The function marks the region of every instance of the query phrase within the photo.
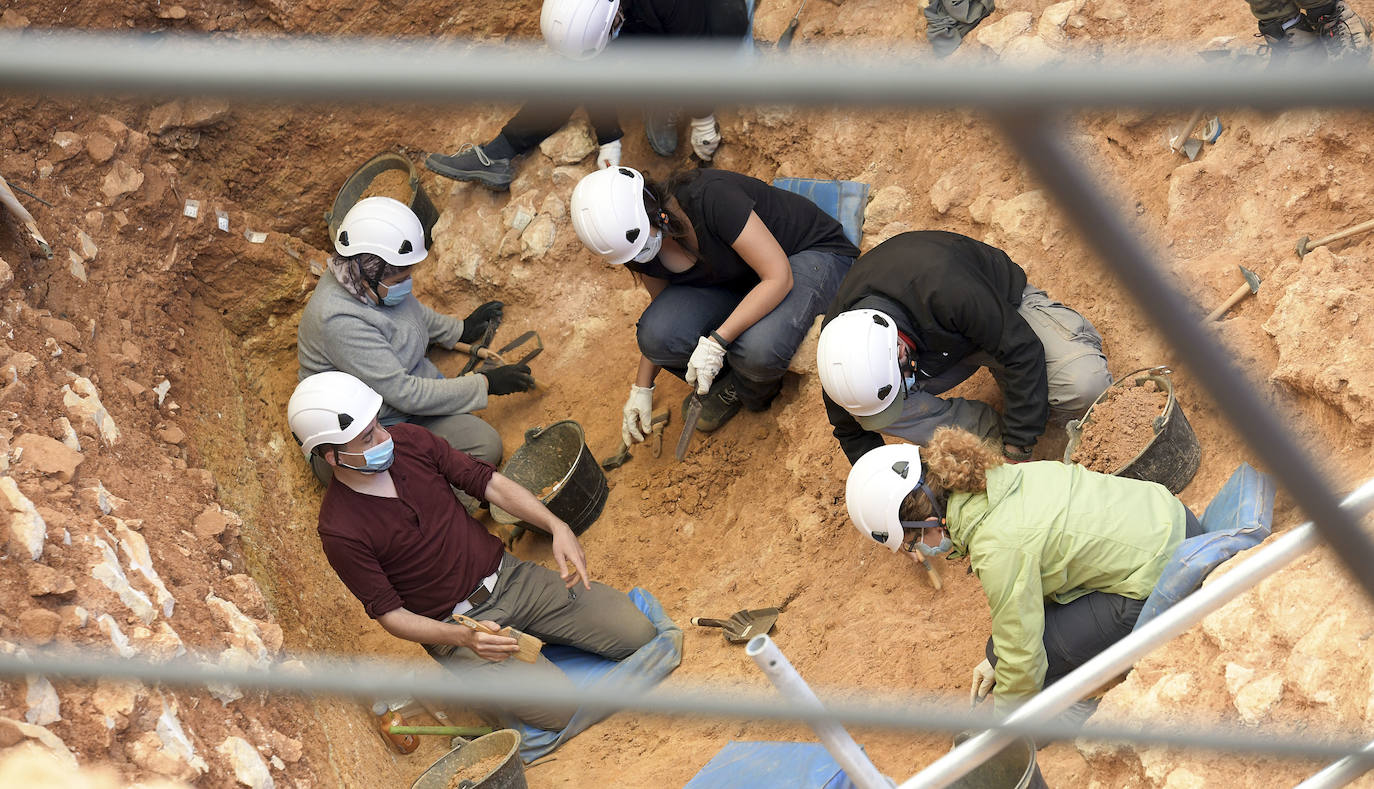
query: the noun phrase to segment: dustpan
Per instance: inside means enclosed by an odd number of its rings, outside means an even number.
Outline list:
[[[770,633],[781,610],[775,607],[748,610],[740,610],[727,619],[718,619],[699,617],[692,617],[691,623],[698,626],[722,628],[726,641],[733,643],[745,642],[756,636]]]

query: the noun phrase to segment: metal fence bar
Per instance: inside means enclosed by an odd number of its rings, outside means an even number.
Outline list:
[[[231,39],[204,35],[0,32],[0,90],[157,93],[221,93],[267,98],[492,101],[535,100],[560,103],[592,99],[607,103],[859,105],[962,107],[989,110],[1107,107],[1177,108],[1242,106],[1273,110],[1303,106],[1374,107],[1374,79],[1368,69],[1332,65],[1261,69],[1208,64],[1189,65],[1177,57],[1150,60],[1067,58],[1063,64],[1037,68],[944,61],[892,51],[881,54],[826,53],[761,56],[751,64],[741,64],[735,45],[620,43],[591,61],[567,61],[537,46],[474,45],[469,42],[295,37]]]
[[[52,650],[29,649],[0,656],[0,677],[44,676],[51,680],[125,679],[174,687],[234,686],[241,689],[300,695],[326,694],[371,701],[381,698],[414,697],[496,708],[526,704],[604,712],[630,711],[646,714],[708,717],[758,721],[839,723],[879,728],[953,733],[970,729],[991,729],[1046,740],[1083,739],[1137,743],[1193,750],[1216,750],[1293,758],[1335,760],[1363,752],[1364,739],[1317,739],[1311,729],[1272,729],[1264,735],[1242,727],[1189,725],[1185,720],[1143,721],[1137,725],[1109,724],[1083,726],[1057,721],[1020,723],[994,720],[988,715],[959,710],[957,703],[894,704],[890,692],[857,702],[853,693],[820,696],[823,708],[804,702],[788,701],[737,688],[730,691],[706,684],[648,689],[641,684],[597,685],[580,690],[536,676],[511,676],[498,681],[480,672],[449,670],[416,662],[336,660],[310,655],[305,669],[275,665],[265,670],[230,668],[197,662],[191,655],[166,663]]]
[[[1325,768],[1296,786],[1295,789],[1339,789],[1359,778],[1374,767],[1374,741],[1364,749],[1364,756],[1350,756]]]
[[[1211,614],[1320,544],[1321,540],[1313,524],[1308,522],[1284,534],[1246,558],[1244,562],[1181,601],[1030,699],[1006,718],[1007,722],[1026,723],[1050,719],[1068,709],[1072,704],[1132,667],[1134,663],[1165,642],[1185,632]],[[900,789],[933,789],[946,786],[1000,750],[1013,737],[1001,732],[983,732],[965,742],[901,785]],[[1369,480],[1346,498],[1343,504],[1352,514],[1365,514],[1374,508],[1374,480]]]

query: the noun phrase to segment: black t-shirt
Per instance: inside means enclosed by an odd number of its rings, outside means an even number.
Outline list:
[[[621,7],[625,17],[620,35],[624,37],[657,36],[688,38],[741,38],[748,30],[748,10],[743,0],[623,0]]]
[[[673,194],[695,232],[699,248],[698,262],[682,274],[670,271],[656,258],[644,265],[633,261],[626,264],[632,271],[680,285],[717,286],[743,291],[754,287],[760,280],[757,274],[732,248],[747,223],[750,212],[756,213],[787,256],[811,249],[856,257],[859,251],[847,240],[840,224],[807,198],[772,186],[750,176],[722,170],[702,170],[697,177],[678,187]]]

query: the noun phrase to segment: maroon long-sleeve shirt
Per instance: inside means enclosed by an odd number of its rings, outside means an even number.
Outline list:
[[[346,586],[363,604],[368,616],[375,618],[399,608],[438,620],[448,615],[458,601],[467,597],[484,577],[496,571],[503,553],[503,544],[472,518],[456,499],[450,485],[478,498],[483,497],[495,468],[453,448],[447,442],[422,427],[401,423],[387,428],[395,443],[395,459],[389,470],[399,498],[391,499],[359,493],[335,479],[330,482],[321,506],[318,530],[327,559]]]

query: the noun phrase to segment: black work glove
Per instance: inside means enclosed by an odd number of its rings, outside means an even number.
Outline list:
[[[1003,456],[1009,462],[1015,464],[1030,461],[1032,456],[1033,447],[1019,447],[1003,443]]]
[[[534,387],[535,382],[528,364],[513,364],[480,371],[488,380],[488,395],[503,395],[528,391]]]
[[[482,338],[490,325],[494,328],[500,324],[503,316],[503,301],[490,301],[476,308],[468,317],[463,320],[463,331],[458,341],[470,344]]]

